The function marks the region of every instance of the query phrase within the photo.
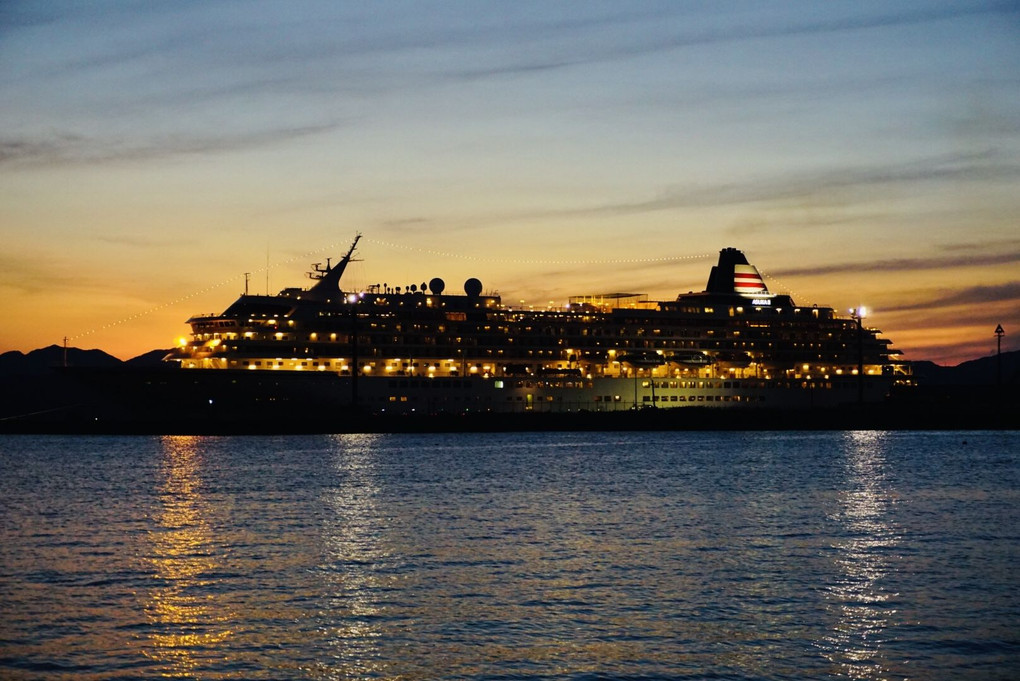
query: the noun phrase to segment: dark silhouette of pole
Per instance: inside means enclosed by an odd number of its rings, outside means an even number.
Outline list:
[[[358,385],[360,370],[359,366],[358,345],[357,308],[356,310],[357,297],[353,294],[348,297],[351,331],[351,348],[352,360],[351,375],[352,379],[351,388],[351,394],[352,406],[357,407],[359,402]]]
[[[851,310],[851,316],[855,319],[857,326],[858,364],[858,403],[863,405],[864,399],[863,344],[863,330],[862,321],[864,313],[864,308],[860,307]]]
[[[1001,388],[1002,378],[1001,351],[1001,344],[1002,338],[1005,333],[1001,324],[998,324],[994,332],[997,338],[997,380],[996,384],[998,388]]]
[[[634,373],[634,410],[636,411],[638,408],[638,373],[636,365],[632,365],[631,369]]]

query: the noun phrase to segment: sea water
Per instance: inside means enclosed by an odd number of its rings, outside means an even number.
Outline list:
[[[709,678],[746,679],[1020,679],[1020,432],[861,432],[427,434],[254,437],[0,437],[0,678],[484,679]]]

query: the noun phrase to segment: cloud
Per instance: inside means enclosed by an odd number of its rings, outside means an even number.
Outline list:
[[[28,161],[47,158],[57,159],[64,155],[63,150],[71,150],[81,143],[82,137],[73,135],[55,135],[48,139],[0,139],[0,165],[22,161]]]
[[[896,186],[953,181],[958,182],[972,181],[977,182],[1011,181],[1020,178],[1020,163],[1013,159],[1004,159],[996,152],[982,152],[953,154],[924,158],[899,164],[876,164],[868,166],[848,166],[787,174],[783,176],[698,187],[685,187],[666,190],[651,198],[627,203],[614,203],[573,211],[579,214],[632,214],[675,209],[814,199],[860,192],[872,197],[880,190],[891,190]]]
[[[1001,253],[1005,249],[1016,249],[1020,248],[1020,239],[1002,239],[1000,240],[985,240],[979,243],[970,242],[951,244],[946,244],[938,246],[939,250],[951,252],[985,250],[993,249]]]
[[[16,292],[18,296],[30,296],[50,294],[55,291],[84,290],[96,291],[102,289],[102,284],[88,273],[70,263],[65,259],[34,257],[27,257],[23,254],[0,254],[0,288],[8,288]]]
[[[923,310],[961,305],[975,305],[997,303],[1020,302],[1020,281],[1012,281],[1001,284],[974,286],[954,291],[923,302],[911,303],[883,307],[883,312],[895,312]]]
[[[333,3],[310,3],[298,8],[258,4],[241,13],[229,3],[203,3],[80,5],[72,2],[57,12],[17,5],[0,15],[7,32],[44,25],[57,36],[77,35],[76,50],[65,58],[43,58],[32,73],[32,78],[90,73],[138,64],[176,88],[198,78],[250,79],[271,88],[282,83],[311,88],[350,82],[363,69],[361,82],[381,83],[386,70],[400,64],[414,72],[398,80],[405,87],[429,73],[433,79],[476,79],[559,70],[586,64],[617,61],[682,48],[797,36],[826,34],[957,20],[967,16],[1017,13],[1014,2],[942,7],[930,7],[869,13],[853,5],[844,15],[831,6],[822,19],[803,19],[810,11],[757,11],[742,15],[731,12],[690,11],[681,5],[620,10],[618,5],[590,6],[580,13],[574,5],[538,4],[507,4],[492,12],[492,6],[408,6],[376,3],[363,7]],[[184,68],[190,68],[189,78],[179,78]],[[412,61],[392,61],[400,55]],[[84,40],[81,35],[105,37]]]
[[[810,171],[777,172],[766,178],[750,178],[745,181],[666,189],[650,198],[585,206],[573,205],[497,213],[491,209],[485,216],[475,216],[460,227],[478,229],[483,223],[503,227],[508,223],[574,217],[624,216],[683,209],[723,207],[756,204],[810,204],[815,206],[855,204],[852,214],[834,214],[821,211],[808,214],[802,212],[775,225],[765,219],[746,218],[727,229],[730,234],[744,235],[779,228],[787,231],[796,221],[811,227],[869,221],[884,214],[863,211],[861,204],[875,201],[884,192],[891,194],[903,192],[905,187],[928,184],[977,182],[990,183],[1020,180],[1020,162],[994,150],[933,156],[895,164],[880,164],[823,168]],[[843,271],[842,267],[834,266],[818,272]],[[456,225],[448,221],[443,223],[444,229],[456,229]]]
[[[789,269],[781,271],[782,276],[808,276],[827,275],[848,272],[884,272],[901,273],[910,271],[953,268],[960,267],[985,267],[995,265],[1020,263],[1020,251],[1002,253],[943,256],[916,258],[903,258],[871,261],[867,262],[847,262],[820,266]]]
[[[1010,2],[992,3],[951,7],[926,7],[873,14],[857,14],[813,20],[800,20],[769,22],[770,14],[755,14],[749,21],[709,28],[696,28],[705,20],[683,21],[679,32],[660,35],[675,25],[666,14],[605,17],[596,22],[547,24],[545,32],[536,31],[542,26],[511,26],[511,35],[520,39],[523,35],[553,38],[561,44],[569,33],[583,32],[590,29],[600,31],[608,24],[617,28],[637,20],[650,24],[632,32],[633,37],[628,38],[624,32],[618,31],[615,40],[579,40],[574,50],[559,48],[552,57],[544,50],[530,50],[525,58],[507,62],[498,67],[481,66],[451,74],[464,78],[475,78],[546,71],[599,62],[611,61],[684,48],[788,37],[819,35],[958,20],[966,17],[990,14],[1016,15],[1020,10],[1020,6]],[[681,14],[676,18],[683,20],[688,19]]]
[[[115,245],[147,249],[176,247],[180,245],[179,241],[175,239],[167,237],[156,237],[143,234],[137,234],[127,235],[123,234],[113,235],[100,235],[91,236],[91,241],[97,241]]]
[[[269,146],[295,139],[328,133],[341,127],[341,123],[330,121],[318,124],[260,129],[247,132],[219,131],[214,135],[189,134],[185,133],[128,141],[71,134],[54,134],[49,137],[31,139],[19,138],[0,139],[0,165],[9,164],[46,165],[118,163],[156,160],[176,156],[205,155],[242,151]]]
[[[985,14],[1016,14],[1020,8],[1013,2],[1001,2],[957,7],[926,7],[868,15],[846,16],[809,21],[799,21],[771,26],[760,26],[752,25],[717,31],[711,31],[695,36],[682,36],[673,41],[674,46],[684,46],[714,42],[725,42],[776,37],[823,34],[879,28],[914,25],[942,21],[956,20],[964,17]]]

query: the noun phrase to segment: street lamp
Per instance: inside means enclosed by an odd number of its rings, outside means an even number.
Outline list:
[[[358,352],[358,331],[356,302],[358,302],[358,296],[352,292],[346,298],[348,305],[348,311],[350,318],[350,326],[351,338],[350,347],[352,360],[351,381],[351,400],[353,408],[357,408],[359,400],[358,387],[358,383],[360,371]]]
[[[1001,354],[1001,344],[1002,338],[1005,332],[1001,324],[998,324],[994,332],[997,338],[997,378],[996,383],[998,388],[1001,388],[1002,371]]]
[[[866,307],[860,306],[849,310],[851,317],[856,321],[857,329],[858,361],[858,403],[863,405],[864,399],[863,354],[863,330],[862,321],[866,314]]]

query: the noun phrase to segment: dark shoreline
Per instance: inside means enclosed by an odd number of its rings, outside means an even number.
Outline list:
[[[618,411],[486,412],[417,414],[369,413],[339,401],[329,376],[309,375],[291,380],[240,381],[230,372],[196,375],[176,371],[118,368],[54,370],[42,375],[0,377],[0,433],[81,434],[208,435],[330,433],[594,431],[626,431],[1007,430],[1020,428],[1020,393],[1011,382],[1003,385],[990,384],[895,386],[885,401],[845,404],[838,407],[784,408],[760,406],[689,406]]]
[[[946,404],[892,402],[880,404],[846,406],[838,409],[789,410],[762,408],[719,408],[691,407],[613,412],[520,413],[482,413],[417,415],[327,414],[308,415],[263,413],[254,416],[174,414],[116,417],[94,414],[83,408],[69,408],[54,412],[0,420],[0,433],[45,434],[174,435],[256,435],[354,433],[431,433],[562,431],[774,431],[874,430],[895,431],[939,430],[1014,430],[1020,427],[1020,407],[1016,403],[995,405],[986,403]]]

